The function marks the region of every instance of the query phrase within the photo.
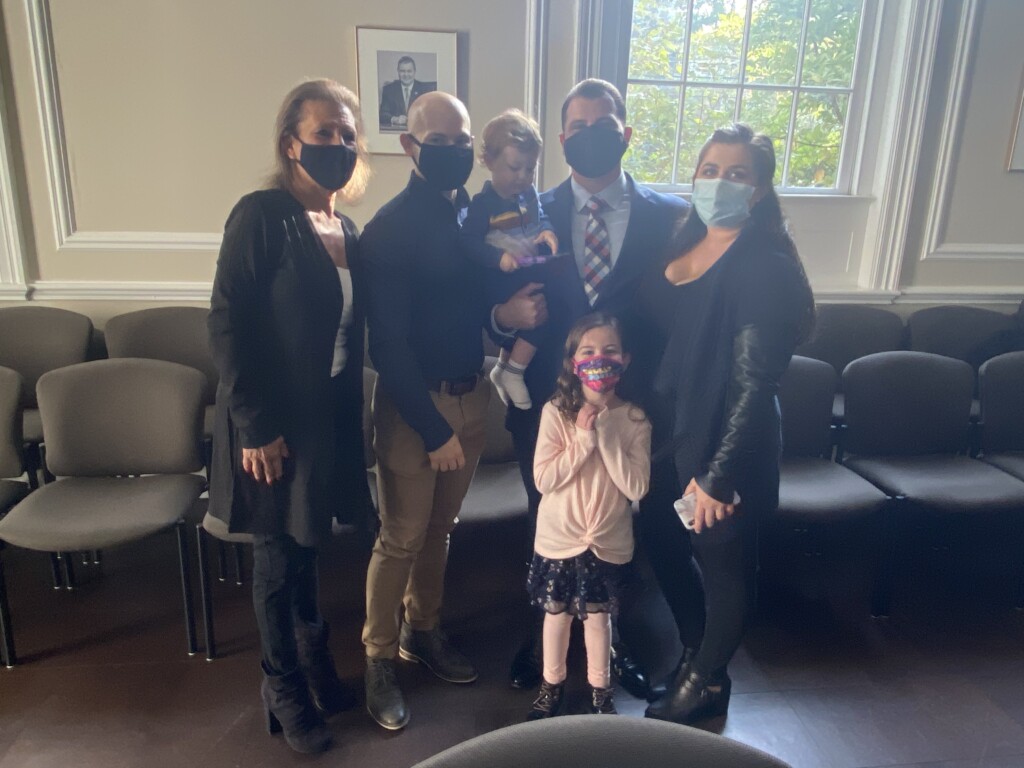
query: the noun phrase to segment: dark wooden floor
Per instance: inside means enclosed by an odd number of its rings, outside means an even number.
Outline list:
[[[261,766],[303,764],[405,767],[464,739],[521,720],[532,694],[508,688],[505,674],[524,619],[521,558],[522,520],[462,524],[453,537],[446,624],[452,637],[480,666],[480,680],[471,686],[454,686],[435,680],[421,668],[403,663],[399,673],[413,713],[410,725],[400,733],[385,733],[360,708],[331,721],[338,745],[323,757],[301,758],[263,731],[257,692],[259,680],[256,634],[247,587],[215,585],[221,658],[212,663],[185,656],[173,540],[166,536],[129,549],[107,552],[101,578],[87,576],[75,592],[53,592],[48,583],[46,558],[9,549],[5,558],[21,666],[0,672],[0,768],[67,766]],[[946,552],[926,549],[908,560],[890,621],[872,621],[867,615],[867,550],[854,538],[841,540],[822,558],[805,558],[798,547],[783,551],[774,570],[768,561],[757,619],[732,666],[734,693],[728,717],[707,723],[707,728],[768,751],[798,767],[923,766],[1007,768],[1024,766],[1024,616],[1012,610],[1014,552],[1005,542],[994,548],[982,538]],[[322,585],[325,614],[334,626],[333,646],[344,678],[361,687],[362,657],[359,641],[366,556],[350,540],[339,539],[324,553]],[[671,664],[676,651],[667,611],[653,585],[643,598],[644,642],[636,653],[661,672]],[[575,707],[582,703],[582,661],[577,649],[572,662]],[[626,717],[642,716],[644,704],[619,692],[619,708]]]

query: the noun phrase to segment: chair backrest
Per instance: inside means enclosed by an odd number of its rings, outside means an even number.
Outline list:
[[[982,416],[982,447],[985,452],[1024,451],[1024,350],[997,356],[985,362],[979,369],[979,382]]]
[[[372,418],[372,398],[377,379],[377,371],[364,365],[363,370],[363,401],[362,424],[364,443],[364,456],[367,469],[372,469],[376,464],[376,457],[374,447],[374,428]]]
[[[516,461],[516,456],[510,433],[505,427],[507,408],[501,400],[497,392],[493,389],[493,385],[486,376],[497,362],[497,358],[487,356],[485,360],[484,367],[485,379],[481,384],[492,388],[486,419],[486,440],[481,459],[482,464],[495,464]]]
[[[785,455],[802,456],[824,456],[831,452],[831,426],[834,397],[839,385],[839,375],[829,363],[805,357],[794,355],[787,370],[781,378],[778,396],[782,415],[783,447]]]
[[[127,358],[88,362],[52,371],[41,377],[38,384],[39,405],[46,441],[48,467],[53,474],[64,476],[107,476],[135,474],[172,474],[196,472],[203,466],[201,453],[204,377],[197,369],[164,361]]]
[[[646,768],[688,768],[696,766],[728,766],[732,768],[788,768],[786,763],[759,750],[716,734],[690,727],[657,720],[628,717],[600,717],[575,715],[513,725],[470,739],[418,764],[413,768],[546,768],[551,765],[566,768],[623,768],[627,766],[642,766]]]
[[[23,461],[22,430],[22,377],[17,371],[0,366],[0,477],[19,477],[24,470]]]
[[[204,403],[214,403],[219,376],[209,348],[207,324],[208,309],[198,307],[173,306],[146,309],[115,316],[108,321],[103,329],[109,358],[146,358],[178,363],[200,370],[208,379],[204,394]]]
[[[1022,348],[1019,327],[1015,316],[971,306],[937,306],[919,310],[907,317],[908,349],[943,355],[967,362],[976,370],[987,360],[998,355]]]
[[[855,360],[848,365],[843,374],[843,387],[845,394],[845,418],[844,449],[849,453],[867,455],[914,455],[956,453],[966,448],[974,377],[974,372],[967,363],[943,356],[920,352],[899,351],[874,354]]]
[[[901,318],[892,312],[873,306],[840,304],[824,304],[818,306],[815,326],[811,338],[796,350],[796,354],[828,362],[839,375],[852,360],[878,352],[900,350],[903,345],[904,328]]]
[[[43,374],[51,370],[87,361],[93,324],[88,317],[71,311],[49,307],[26,306],[0,309],[0,365],[17,371],[23,377],[22,404],[28,408],[36,408],[36,383]]]

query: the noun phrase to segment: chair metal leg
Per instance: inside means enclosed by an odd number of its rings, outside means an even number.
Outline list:
[[[244,548],[242,544],[237,543],[233,546],[235,558],[236,582],[237,586],[244,586]]]
[[[218,566],[218,580],[224,583],[227,579],[227,547],[226,543],[220,540],[217,540]]]
[[[188,655],[192,656],[197,653],[197,647],[194,610],[190,579],[190,565],[188,559],[188,545],[184,521],[179,520],[175,528],[177,536],[182,589],[185,617],[187,648]]]
[[[63,588],[64,584],[61,570],[60,559],[58,553],[49,553],[52,579],[54,590],[59,590]]]
[[[196,525],[196,533],[201,594],[204,628],[204,637],[207,661],[213,661],[216,656],[215,638],[214,633],[212,595],[208,563],[207,534],[201,523]]]
[[[76,583],[72,553],[66,552],[57,554],[63,566],[65,588],[69,591],[74,590]]]
[[[96,566],[102,566],[102,550],[94,550],[92,553],[92,564]]]
[[[881,530],[877,554],[876,579],[871,598],[871,614],[873,618],[889,618],[897,564],[897,549],[905,498],[897,497],[888,501],[882,511]]]
[[[14,644],[13,630],[12,628],[3,567],[3,545],[0,541],[0,651],[4,665],[8,668],[14,667],[17,662]]]

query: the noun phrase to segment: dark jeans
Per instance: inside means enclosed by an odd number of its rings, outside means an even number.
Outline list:
[[[542,494],[536,489],[533,470],[535,452],[543,403],[537,403],[528,411],[509,406],[505,427],[510,431],[517,460],[528,498],[529,526],[524,549],[524,576],[533,558],[537,514]],[[632,627],[629,615],[631,610],[638,602],[637,597],[644,587],[637,568],[630,568],[628,577],[621,585],[616,594],[619,610],[612,622],[612,642],[619,642],[619,626]],[[534,637],[539,638],[543,619],[543,611],[538,611],[535,623],[529,629]]]
[[[753,602],[755,571],[754,547],[756,531],[753,509],[739,509],[734,516],[697,535],[686,530],[674,510],[673,501],[679,498],[690,477],[680,483],[671,460],[654,463],[650,493],[641,503],[640,527],[644,548],[677,625],[682,645],[698,649],[691,666],[701,674],[708,675],[723,671],[739,646]]]
[[[312,548],[300,546],[288,535],[257,536],[254,542],[253,567],[253,600],[260,637],[265,672],[272,675],[288,674],[298,667],[298,661],[295,630],[296,625],[320,626],[322,622],[318,606],[317,550]]]

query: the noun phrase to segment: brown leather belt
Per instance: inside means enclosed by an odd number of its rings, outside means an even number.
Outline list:
[[[427,381],[427,387],[432,391],[453,396],[461,396],[473,392],[477,385],[480,379],[479,373],[474,375],[454,380],[449,380]]]

